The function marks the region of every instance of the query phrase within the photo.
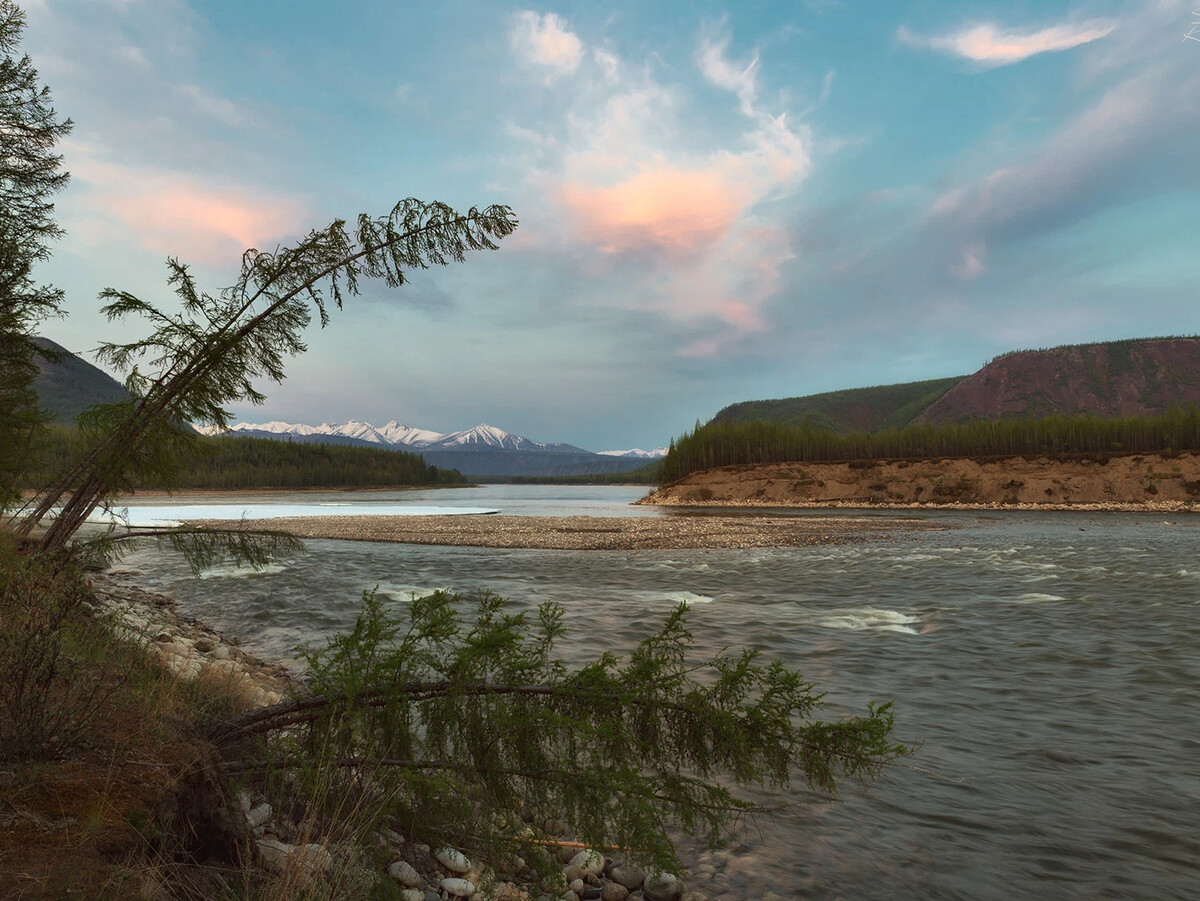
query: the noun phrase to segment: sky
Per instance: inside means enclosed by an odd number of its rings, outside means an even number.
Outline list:
[[[384,213],[405,196],[445,202],[459,209],[505,203],[521,222],[497,250],[416,274],[398,291],[368,282],[323,331],[314,323],[283,384],[265,383],[266,405],[233,407],[238,420],[399,423],[446,432],[485,422],[520,435],[598,450],[661,445],[734,402],[968,374],[1005,351],[1111,339],[1200,333],[1200,1],[1181,2],[663,2],[553,3],[255,0],[27,0],[24,45],[74,131],[59,147],[72,178],[55,211],[67,233],[35,275],[65,290],[67,317],[47,322],[42,332],[77,353],[146,333],[143,323],[106,323],[96,295],[109,286],[167,305],[166,257],[183,259],[212,294],[233,283],[245,248],[274,249],[338,218]]]

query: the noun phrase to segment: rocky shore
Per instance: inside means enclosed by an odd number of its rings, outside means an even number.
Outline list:
[[[555,517],[488,515],[456,515],[452,516],[366,516],[302,517],[205,523],[216,527],[276,529],[304,538],[506,548],[585,550],[685,549],[738,549],[762,547],[800,547],[854,542],[903,530],[941,528],[914,518],[896,518],[760,516],[718,517],[692,516],[600,517],[579,516]]]

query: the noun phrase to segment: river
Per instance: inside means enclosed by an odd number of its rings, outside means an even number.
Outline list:
[[[245,647],[287,660],[296,646],[350,625],[363,589],[376,588],[400,605],[416,591],[491,589],[525,608],[551,598],[566,608],[569,633],[559,651],[578,662],[608,649],[625,653],[681,600],[692,604],[689,622],[704,649],[749,646],[781,658],[827,692],[829,716],[863,709],[868,702],[894,699],[898,738],[920,749],[863,791],[848,785],[836,803],[796,790],[784,814],[751,826],[724,865],[724,882],[696,884],[712,898],[762,898],[769,890],[788,898],[913,899],[1200,898],[1200,518],[1189,514],[917,512],[946,527],[831,547],[762,550],[594,552],[484,549],[310,540],[305,554],[257,573],[225,567],[192,578],[180,561],[149,549],[125,561],[154,585],[176,592],[184,611],[243,638]],[[669,515],[660,510],[625,506],[645,489],[496,486],[382,499],[373,492],[366,501],[481,507],[527,514]],[[363,497],[340,492],[340,502],[358,504]],[[270,495],[252,502],[289,503]]]

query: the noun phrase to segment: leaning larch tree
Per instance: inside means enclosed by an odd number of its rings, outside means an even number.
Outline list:
[[[508,206],[492,206],[460,214],[441,202],[428,203],[409,198],[382,217],[359,216],[353,229],[340,219],[291,246],[268,252],[251,249],[244,254],[237,283],[214,296],[200,290],[185,263],[170,258],[168,282],[181,303],[175,313],[123,291],[107,289],[101,294],[109,320],[141,315],[154,329],[143,341],[101,344],[97,357],[127,374],[131,401],[99,407],[80,421],[90,440],[90,451],[28,504],[19,530],[28,536],[49,520],[38,547],[44,552],[63,548],[93,512],[140,477],[169,485],[181,454],[195,439],[188,423],[230,424],[226,405],[247,401],[260,405],[265,396],[254,385],[255,379],[283,380],[285,358],[306,350],[303,334],[315,310],[323,327],[328,323],[331,306],[340,309],[346,297],[358,294],[361,279],[382,279],[390,288],[403,285],[408,270],[463,260],[467,251],[489,249],[516,228],[517,221]]]
[[[371,809],[370,826],[392,824],[432,840],[497,857],[507,849],[530,854],[553,840],[545,820],[563,819],[576,837],[669,866],[676,861],[668,833],[672,823],[717,841],[757,804],[735,795],[723,782],[765,788],[786,787],[795,775],[816,789],[832,791],[842,777],[870,777],[906,749],[891,740],[892,716],[887,704],[831,723],[819,720],[820,695],[795,672],[746,652],[695,659],[682,607],[624,660],[608,652],[590,665],[572,670],[551,652],[563,629],[562,610],[550,604],[529,619],[492,595],[482,595],[464,617],[461,598],[442,593],[414,600],[397,616],[369,593],[355,628],[309,654],[308,695],[211,726],[209,736],[229,773],[278,785],[280,773],[317,773],[326,797],[354,797]],[[518,225],[509,207],[494,206],[461,214],[442,204],[407,199],[382,218],[360,217],[352,229],[342,220],[276,252],[246,251],[236,284],[214,296],[201,291],[184,263],[171,259],[169,281],[180,304],[175,312],[111,288],[103,293],[109,317],[143,316],[154,328],[145,340],[102,345],[99,357],[128,373],[129,402],[95,409],[83,422],[91,447],[79,461],[27,504],[20,527],[44,555],[63,552],[89,516],[139,479],[165,485],[196,438],[188,422],[229,425],[228,403],[263,400],[254,380],[284,378],[284,359],[305,350],[303,332],[315,313],[321,324],[369,277],[398,288],[409,270],[462,260],[469,250],[492,249]],[[231,551],[253,556],[253,542],[235,532]],[[215,535],[201,533],[200,548],[211,552]]]

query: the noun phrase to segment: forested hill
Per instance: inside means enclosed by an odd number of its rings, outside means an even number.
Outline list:
[[[1108,419],[1137,416],[1155,416],[1175,407],[1200,403],[1200,336],[1130,340],[1010,353],[999,357],[973,375],[959,382],[917,416],[913,424],[961,423],[981,419],[1040,418],[1086,414]]]
[[[72,425],[83,410],[94,405],[114,403],[127,399],[129,395],[123,385],[102,370],[71,353],[49,339],[38,337],[36,343],[60,356],[54,360],[37,359],[39,372],[34,382],[40,405],[50,412],[54,422]]]
[[[917,415],[965,377],[957,377],[838,391],[799,397],[743,402],[725,407],[710,421],[715,424],[762,421],[797,426],[807,420],[812,426],[841,433],[877,431],[904,427]]]
[[[839,433],[872,433],[914,425],[936,425],[991,420],[1087,415],[1105,418],[1156,416],[1174,407],[1200,403],[1200,336],[1127,340],[1013,352],[998,357],[973,375],[847,390],[798,397],[737,403],[720,410],[710,422],[715,425],[757,422],[796,426],[806,422],[812,427]]]

